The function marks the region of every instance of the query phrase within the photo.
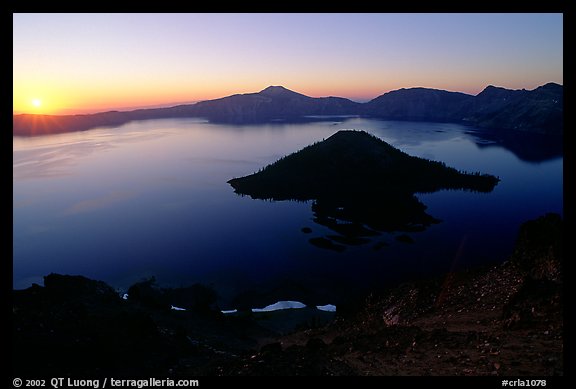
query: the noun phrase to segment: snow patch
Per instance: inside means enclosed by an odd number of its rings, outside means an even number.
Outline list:
[[[336,306],[331,304],[325,304],[327,305],[317,306],[316,307],[317,309],[323,311],[332,312],[336,312]]]
[[[278,302],[267,306],[263,308],[254,308],[253,307],[252,312],[267,312],[284,309],[304,308],[306,305],[300,302],[296,301],[278,301]]]

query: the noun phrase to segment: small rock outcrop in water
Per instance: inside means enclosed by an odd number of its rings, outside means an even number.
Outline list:
[[[343,246],[336,243],[366,243],[370,240],[360,239],[377,235],[383,231],[420,231],[438,220],[425,213],[426,207],[415,197],[415,193],[432,192],[443,189],[463,189],[489,193],[498,182],[498,178],[490,175],[477,173],[472,174],[461,172],[442,163],[408,155],[378,138],[363,131],[342,130],[323,141],[304,148],[275,162],[254,174],[228,181],[236,193],[258,199],[289,200],[314,200],[313,209],[316,223],[326,226],[339,234],[336,239],[312,238],[311,243],[319,247],[342,251]]]

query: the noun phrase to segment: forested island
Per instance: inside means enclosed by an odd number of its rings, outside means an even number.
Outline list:
[[[311,243],[320,247],[340,251],[344,250],[346,245],[373,243],[378,247],[379,243],[369,240],[381,232],[403,231],[408,232],[420,231],[439,221],[426,213],[426,207],[414,195],[418,193],[428,193],[443,189],[491,192],[500,179],[488,174],[461,172],[440,162],[411,156],[397,149],[378,138],[363,131],[341,130],[323,141],[308,146],[265,167],[258,172],[244,177],[231,179],[229,183],[237,193],[257,199],[314,201],[312,206],[316,223],[326,226],[338,234],[309,239]]]

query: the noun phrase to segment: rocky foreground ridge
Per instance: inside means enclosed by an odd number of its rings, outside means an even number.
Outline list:
[[[226,316],[217,309],[214,292],[201,285],[169,290],[154,287],[152,280],[133,285],[126,301],[106,283],[81,277],[52,274],[45,277],[45,285],[13,291],[12,363],[14,376],[111,376],[118,377],[153,376],[176,377],[210,375],[461,375],[534,376],[563,375],[563,255],[562,242],[563,222],[558,214],[550,214],[522,224],[514,253],[506,263],[446,275],[442,277],[399,285],[380,295],[370,296],[354,305],[338,307],[337,318],[327,325],[311,319],[307,326],[293,332],[277,331],[254,314]],[[266,316],[269,323],[275,319],[284,322],[292,312],[279,311]],[[176,311],[169,307],[176,302],[188,310]]]

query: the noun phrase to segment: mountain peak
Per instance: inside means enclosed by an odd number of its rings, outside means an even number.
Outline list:
[[[277,92],[286,91],[290,91],[290,90],[280,85],[271,85],[269,86],[260,92],[260,93],[269,92]]]
[[[272,85],[274,86],[269,86],[263,90],[258,93],[260,94],[273,97],[282,96],[305,96],[301,94],[290,90],[282,86],[276,86]]]
[[[491,85],[491,84],[487,86],[484,90],[484,91],[489,90],[487,91],[492,90],[504,90],[505,88],[497,86]]]
[[[488,85],[485,89],[480,92],[476,97],[486,98],[487,97],[506,97],[514,95],[518,93],[519,92],[518,90],[514,90],[508,89],[501,87],[492,85]]]
[[[563,85],[557,84],[559,83],[550,82],[549,83],[542,85],[535,89],[536,90],[544,90],[557,91],[562,92],[563,90]]]

